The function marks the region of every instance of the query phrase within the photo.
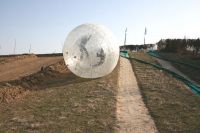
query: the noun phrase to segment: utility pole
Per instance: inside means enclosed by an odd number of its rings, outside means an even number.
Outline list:
[[[64,42],[61,42],[61,54],[63,52]]]
[[[31,43],[29,49],[29,55],[31,51]]]
[[[147,28],[145,26],[144,38],[144,45],[146,44],[145,40],[146,42],[145,37],[147,33]]]
[[[14,54],[15,56],[16,48],[16,39],[14,39]]]
[[[125,34],[124,45],[126,45],[126,41],[127,31],[127,27],[125,30]]]

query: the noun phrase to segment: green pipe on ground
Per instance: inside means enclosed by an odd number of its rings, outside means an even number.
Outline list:
[[[199,96],[200,96],[200,86],[199,86],[194,83],[193,83],[190,81],[186,79],[182,76],[168,69],[162,67],[158,65],[148,62],[147,62],[143,60],[132,57],[129,57],[128,52],[126,51],[120,51],[120,56],[128,59],[132,59],[138,62],[145,64],[150,65],[156,68],[164,71],[170,74],[174,77],[178,79],[187,85],[192,91],[193,92]]]
[[[194,69],[200,70],[200,67],[195,65],[186,63],[184,62],[172,60],[168,58],[164,57],[163,57],[156,51],[148,51],[147,53],[151,56],[165,60],[170,62],[182,65],[193,68]]]

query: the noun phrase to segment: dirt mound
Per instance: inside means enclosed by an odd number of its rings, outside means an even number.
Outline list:
[[[64,60],[63,60],[59,62],[49,66],[45,67],[41,67],[41,70],[38,72],[28,76],[22,78],[18,80],[11,81],[10,84],[17,86],[22,86],[23,88],[30,89],[40,89],[40,87],[45,80],[49,80],[53,78],[58,77],[59,77],[61,73],[62,74],[66,73],[68,69],[67,68],[65,64],[64,65]]]
[[[41,70],[38,72],[28,76],[23,77],[20,79],[7,82],[0,83],[0,103],[3,102],[8,102],[13,100],[14,99],[19,99],[30,91],[33,90],[37,90],[42,88],[43,86],[43,82],[44,82],[53,78],[59,78],[60,75],[65,74],[69,71],[68,70],[64,62],[64,60],[62,60],[62,61],[46,67],[41,67]]]
[[[69,70],[68,69],[66,65],[65,64],[64,60],[61,61],[55,64],[49,66],[45,68],[43,72],[50,72],[48,71],[52,72],[55,71],[53,72],[65,73]]]
[[[1,90],[0,88],[0,103],[8,103],[15,99],[21,99],[30,91],[25,91],[25,89],[20,86],[13,86],[8,83],[2,86],[0,86]]]

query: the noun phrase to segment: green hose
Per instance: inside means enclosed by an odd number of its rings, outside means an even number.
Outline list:
[[[170,74],[174,77],[178,79],[187,85],[192,91],[193,92],[199,96],[200,96],[200,86],[199,86],[194,83],[193,83],[182,76],[168,69],[162,67],[158,65],[148,62],[147,62],[143,60],[132,57],[129,57],[128,52],[120,51],[120,56],[128,59],[132,59],[138,62],[145,64],[150,65],[156,68],[164,71]]]
[[[165,60],[170,62],[182,65],[193,68],[194,69],[200,70],[200,67],[195,65],[186,63],[179,61],[172,60],[165,57],[163,57],[156,51],[148,51],[147,53],[151,56]]]

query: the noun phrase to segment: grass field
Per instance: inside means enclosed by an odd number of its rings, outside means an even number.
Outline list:
[[[116,99],[118,84],[118,78],[119,64],[112,73],[105,77],[91,80],[80,78],[68,71],[62,60],[61,62],[51,65],[36,73],[31,74],[16,80],[3,82],[0,83],[0,132],[11,132],[15,133],[28,132],[90,132],[114,132],[117,127],[118,129],[116,114]],[[172,132],[200,132],[200,98],[194,94],[181,82],[172,77],[166,73],[150,66],[131,60],[132,65],[135,72],[140,89],[145,103],[150,113],[154,120],[159,132],[163,133]],[[147,61],[153,63],[157,63],[155,60],[146,54],[141,52],[142,53],[130,53],[130,55]]]
[[[150,112],[150,113],[154,120],[159,132],[163,133],[174,132],[183,132],[187,133],[189,132],[196,133],[200,131],[200,98],[194,94],[181,82],[172,77],[168,74],[164,72],[150,66],[131,60],[133,68],[135,72],[141,92],[143,96],[144,101]],[[134,57],[142,59],[152,63],[157,63],[153,58],[146,54],[141,52],[142,53],[130,53],[130,56],[134,56]]]
[[[16,98],[8,102],[0,103],[0,132],[11,132],[15,133],[28,132],[78,132],[114,132],[116,125],[116,100],[118,73],[118,65],[112,73],[105,77],[91,80],[82,79],[67,71],[64,71],[61,73],[54,71],[51,69],[45,72],[39,72],[30,76],[23,78],[22,80],[9,82],[11,87],[20,86],[26,90],[27,94],[20,99]],[[24,85],[23,79],[26,83]]]
[[[196,58],[190,55],[191,56],[187,55],[180,55],[173,53],[161,53],[160,52],[161,56],[171,59],[172,59],[176,61],[183,62],[189,64],[195,65],[196,66],[200,66],[200,58],[197,58],[196,56]],[[200,83],[200,70],[199,70],[189,67],[183,65],[177,64],[172,63],[173,66],[175,67],[190,78],[191,79],[198,83],[199,85]]]

